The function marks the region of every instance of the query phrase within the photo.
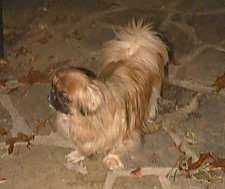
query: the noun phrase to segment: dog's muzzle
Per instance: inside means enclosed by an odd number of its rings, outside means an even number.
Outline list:
[[[62,92],[52,91],[51,91],[48,97],[48,103],[53,106],[55,110],[65,114],[69,114],[70,112],[69,105],[69,101],[64,95]]]

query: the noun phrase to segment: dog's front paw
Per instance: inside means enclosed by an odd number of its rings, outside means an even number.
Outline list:
[[[105,165],[109,170],[113,170],[117,169],[124,168],[124,165],[120,159],[118,155],[112,154],[108,154],[108,155],[104,157],[103,162]]]
[[[66,162],[65,167],[69,170],[75,171],[83,175],[86,175],[88,173],[87,168],[83,163],[83,161],[81,161],[76,163]]]
[[[85,155],[84,157],[79,151],[74,151],[65,156],[67,162],[66,162],[65,166],[67,169],[75,171],[80,173],[84,175],[88,173],[87,170],[86,166],[84,165],[83,160],[85,159]]]
[[[85,158],[86,157],[82,155],[79,151],[75,150],[76,151],[73,151],[65,156],[66,160],[69,162],[76,163],[84,160]]]
[[[149,121],[154,122],[156,120],[157,116],[157,107],[155,106],[151,106],[149,114]]]

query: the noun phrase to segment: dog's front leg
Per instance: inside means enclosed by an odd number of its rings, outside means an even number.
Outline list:
[[[85,167],[83,160],[84,162],[85,156],[80,153],[80,152],[76,150],[74,151],[73,151],[67,155],[65,156],[66,160],[67,161],[65,165],[67,169],[72,170],[73,170],[80,173],[84,175],[88,173],[87,170],[86,165]]]

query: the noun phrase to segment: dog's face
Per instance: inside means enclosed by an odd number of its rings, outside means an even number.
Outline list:
[[[52,84],[52,87],[50,93],[48,97],[48,101],[55,109],[56,110],[60,112],[65,114],[69,114],[70,112],[69,103],[71,102],[68,98],[64,91],[62,91],[58,90],[54,84]]]
[[[48,99],[49,103],[58,111],[65,114],[72,114],[77,111],[83,115],[87,115],[87,114],[96,110],[101,102],[101,92],[95,84],[95,74],[88,70],[81,68],[67,67],[69,68],[64,68],[57,71],[54,76],[52,80],[52,87]]]

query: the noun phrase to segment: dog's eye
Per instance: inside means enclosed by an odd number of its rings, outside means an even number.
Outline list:
[[[55,86],[52,81],[51,86],[52,87],[50,88],[55,89]]]
[[[70,101],[65,92],[61,91],[58,91],[57,94],[60,99],[64,102],[70,102]]]
[[[86,116],[87,114],[88,113],[84,113],[86,112],[82,109],[80,109],[80,113],[82,116]]]

